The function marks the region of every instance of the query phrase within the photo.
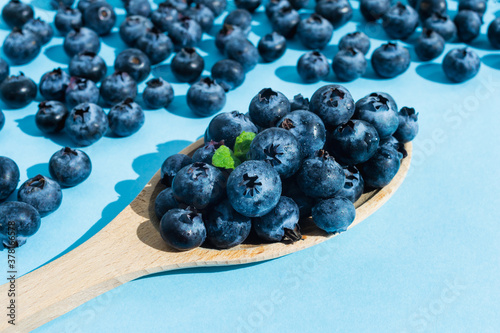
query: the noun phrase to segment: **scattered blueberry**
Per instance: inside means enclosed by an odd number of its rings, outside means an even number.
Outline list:
[[[261,38],[258,44],[258,51],[262,59],[266,62],[272,62],[282,57],[286,50],[286,39],[281,35],[276,32],[271,33],[267,34]]]
[[[404,107],[398,112],[399,124],[397,131],[394,134],[394,136],[399,142],[404,143],[411,141],[415,138],[418,133],[419,126],[418,125],[418,113],[416,113],[414,108]]]
[[[357,166],[362,175],[365,183],[365,186],[369,188],[381,188],[389,184],[390,182],[398,172],[400,165],[400,160],[402,159],[403,155],[395,149],[384,146],[380,146],[372,158],[366,162]]]
[[[185,209],[174,208],[165,213],[163,216],[160,223],[160,234],[167,245],[181,251],[191,250],[192,249],[200,246],[205,241],[206,235],[206,229],[201,215],[195,210],[189,207]]]
[[[321,229],[329,233],[338,233],[346,231],[349,226],[351,225],[355,218],[356,213],[355,208],[352,202],[346,198],[342,197],[336,197],[320,201],[312,210],[312,217],[315,224]]]
[[[32,101],[36,98],[37,92],[37,87],[34,81],[22,73],[17,76],[11,76],[5,79],[0,85],[0,97],[4,103],[10,107],[18,109],[26,106]]]
[[[252,217],[257,217],[262,216],[270,212],[277,204],[281,195],[282,184],[279,175],[276,170],[267,163],[262,161],[246,161],[235,168],[228,178],[227,183],[227,192],[228,198],[231,204],[236,211],[245,216]]]
[[[470,10],[475,12],[482,18],[484,13],[485,13],[487,5],[486,1],[482,0],[459,0],[458,3],[458,9],[459,11],[466,10]]]
[[[367,62],[365,58],[363,53],[357,49],[353,48],[341,50],[334,56],[332,64],[332,68],[335,74],[339,80],[344,81],[351,81],[356,79],[364,75],[366,71],[367,66]]]
[[[215,45],[219,51],[223,54],[225,53],[225,48],[227,43],[231,40],[235,39],[239,39],[246,40],[246,35],[240,27],[228,24],[224,24],[217,34],[215,38]]]
[[[242,215],[233,209],[233,208],[228,200],[224,200],[212,208],[209,213],[208,218],[205,222],[207,233],[207,238],[214,247],[218,249],[225,249],[233,247],[242,243],[248,236],[250,232],[252,224],[250,218]]]
[[[252,13],[261,5],[261,0],[235,0],[234,2],[237,8],[242,9],[244,9]]]
[[[167,108],[174,99],[174,92],[172,86],[167,82],[161,78],[154,78],[147,82],[147,87],[144,89],[142,97],[144,102],[147,107],[152,109]]]
[[[87,102],[90,103],[97,103],[99,99],[99,90],[93,81],[83,78],[71,77],[70,81],[65,92],[65,100],[68,106],[68,108],[72,108],[79,104]]]
[[[218,142],[214,141],[207,141],[209,142],[205,142],[203,146],[199,148],[194,152],[192,158],[194,163],[195,162],[202,162],[208,164],[212,164],[212,160],[213,156],[214,155],[216,150],[223,145],[225,145],[223,141]]]
[[[0,156],[0,202],[6,200],[16,189],[19,182],[20,176],[20,172],[18,167],[16,163],[11,159],[7,157]]]
[[[115,24],[116,20],[116,14],[112,6],[105,1],[98,1],[91,4],[84,10],[83,15],[83,19],[85,27],[92,29],[100,36],[108,35]]]
[[[459,83],[470,79],[475,76],[479,71],[481,62],[479,56],[471,49],[466,47],[464,48],[459,48],[453,49],[447,53],[443,60],[442,67],[444,72],[448,78],[452,81]]]
[[[442,36],[445,41],[448,41],[454,38],[456,34],[456,27],[453,21],[446,15],[442,15],[438,13],[433,13],[430,17],[425,20],[423,24],[424,28],[433,30]]]
[[[287,115],[290,111],[290,103],[286,96],[280,92],[272,90],[271,88],[264,88],[251,100],[249,107],[249,115],[253,123],[263,128],[274,127],[280,119]]]
[[[145,116],[143,111],[141,107],[130,98],[128,98],[123,101],[113,106],[108,114],[108,118],[109,126],[110,130],[116,135],[122,137],[130,136],[139,130],[143,125],[145,120]]]
[[[62,194],[60,185],[55,181],[41,175],[38,175],[29,179],[20,186],[18,193],[18,201],[26,203],[34,207],[39,213],[41,217],[47,216],[58,209],[62,201]]]
[[[65,123],[65,130],[67,134],[76,145],[81,146],[88,146],[101,139],[108,129],[108,120],[106,115],[103,111],[102,108],[95,104],[91,103],[81,103],[71,110]]]
[[[309,3],[309,0],[289,0],[290,4],[294,9],[299,10],[299,9],[307,7]]]
[[[366,54],[370,48],[370,41],[367,35],[362,32],[356,31],[356,32],[347,34],[340,39],[338,46],[339,50],[346,50],[352,48],[354,48],[360,51],[364,54]]]
[[[10,73],[10,67],[8,63],[2,58],[0,58],[0,83],[4,81],[9,75]]]
[[[69,84],[70,80],[70,76],[65,72],[60,69],[62,68],[58,68],[44,74],[41,79],[39,85],[39,89],[42,96],[47,100],[65,101],[65,92]]]
[[[52,178],[64,187],[73,187],[85,181],[90,175],[92,167],[90,159],[86,153],[80,150],[66,147],[53,154],[49,161],[49,171]]]
[[[234,60],[228,59],[224,59],[219,61],[214,64],[211,70],[212,77],[226,92],[230,90],[234,89],[239,86],[244,82],[245,78],[245,71],[242,65],[238,62]]]
[[[39,18],[35,19],[32,19],[23,25],[22,29],[28,31],[29,31],[37,36],[41,45],[47,44],[52,38],[54,34],[52,27],[48,23],[44,21]]]
[[[385,94],[377,93],[372,93],[357,101],[356,104],[356,109],[354,114],[354,118],[366,121],[372,125],[378,132],[380,139],[383,139],[393,134],[397,130],[399,122],[397,112],[397,106]]]
[[[176,78],[178,80],[182,82],[193,82],[199,78],[204,69],[204,61],[202,57],[198,54],[194,48],[182,48],[179,52],[175,54],[170,64],[172,72]]]
[[[155,214],[160,221],[164,214],[170,210],[175,208],[179,208],[179,204],[175,198],[173,194],[172,188],[169,187],[159,193],[155,200],[155,207],[154,205]]]
[[[457,35],[459,40],[465,43],[469,43],[474,39],[479,36],[482,23],[482,19],[476,12],[469,10],[460,10],[453,20],[457,28]]]
[[[210,8],[216,17],[217,17],[223,13],[226,8],[227,4],[226,0],[194,0],[194,3],[198,3],[203,4]]]
[[[77,5],[77,9],[83,13],[89,6],[93,4],[98,2],[102,2],[104,0],[79,0]]]
[[[164,2],[161,2],[156,10],[152,12],[151,17],[151,22],[159,29],[164,32],[168,31],[173,23],[173,22],[177,21],[179,14],[178,10],[172,6]]]
[[[442,15],[446,15],[447,9],[447,1],[445,0],[420,0],[419,2],[418,0],[417,10],[421,21],[424,21],[434,13],[440,14]]]
[[[149,30],[141,37],[136,41],[136,47],[145,53],[148,57],[152,65],[160,63],[167,59],[173,50],[173,44],[169,37],[156,28],[154,28]]]
[[[287,0],[270,0],[266,3],[265,8],[265,13],[269,20],[272,16],[282,8],[291,6],[290,2]]]
[[[153,24],[150,20],[145,17],[141,16],[133,15],[134,16],[129,16],[120,24],[119,31],[120,38],[129,46],[134,47],[137,40],[145,34],[148,30],[153,28]]]
[[[282,196],[291,198],[297,205],[299,209],[300,218],[307,218],[311,216],[311,210],[315,203],[315,199],[308,196],[300,189],[293,177],[283,183]]]
[[[11,0],[3,7],[2,12],[2,19],[8,26],[12,28],[16,27],[21,28],[23,25],[34,17],[34,13],[33,8],[29,5],[25,3],[18,0]]]
[[[72,7],[75,1],[76,0],[50,0],[52,8],[57,10],[61,6]]]
[[[373,52],[371,59],[372,66],[377,75],[384,78],[393,78],[405,72],[410,67],[410,55],[408,49],[396,43],[390,42],[382,45]]]
[[[148,77],[151,70],[151,63],[148,57],[140,49],[131,48],[123,51],[116,57],[114,65],[116,71],[123,72],[127,72],[135,81],[139,83],[143,81]]]
[[[322,0],[316,2],[315,12],[328,20],[335,27],[333,28],[338,28],[348,22],[352,18],[353,14],[353,10],[349,1],[347,0]]]
[[[137,15],[145,17],[149,16],[151,12],[151,6],[148,0],[124,0],[124,6],[127,13],[127,15]]]
[[[67,33],[66,38],[65,36],[63,47],[68,56],[72,57],[80,53],[85,51],[95,53],[97,54],[99,52],[101,45],[99,37],[93,30],[83,27],[81,28],[76,28]]]
[[[37,126],[42,132],[50,134],[60,132],[64,128],[66,119],[69,113],[66,107],[62,102],[58,101],[43,101],[38,106],[38,110],[35,116],[35,122]]]
[[[202,33],[202,29],[198,22],[191,18],[183,15],[180,19],[172,23],[169,29],[169,36],[176,47],[179,48],[193,47],[194,46],[201,41]]]
[[[323,54],[318,51],[311,51],[302,55],[299,59],[297,63],[297,71],[302,80],[307,83],[314,83],[326,78],[330,71],[330,66],[326,58]]]
[[[436,58],[444,52],[445,41],[441,35],[431,30],[424,28],[415,45],[415,51],[420,60],[424,61],[428,61]]]
[[[299,13],[289,5],[281,7],[274,12],[271,17],[270,20],[273,30],[277,32],[286,38],[293,38],[296,32],[298,26],[300,22],[300,18]]]
[[[167,0],[161,3],[162,4],[172,7],[179,11],[183,11],[187,9],[189,5],[187,0]]]
[[[415,30],[418,25],[419,19],[417,12],[411,6],[402,4],[401,2],[397,2],[397,4],[391,7],[384,15],[382,24],[383,28],[389,37],[393,39],[405,39],[409,37]]]
[[[384,14],[390,9],[391,5],[391,0],[360,0],[359,8],[361,13],[366,20],[370,22],[375,21],[383,17]]]
[[[211,116],[221,110],[224,106],[226,102],[225,90],[218,84],[210,78],[204,78],[189,87],[186,97],[187,103],[190,109],[197,115],[203,117]]]
[[[182,154],[174,154],[167,158],[163,163],[161,167],[161,182],[168,187],[172,186],[172,182],[179,170],[180,170],[184,167],[193,163],[192,158],[186,155]]]
[[[258,133],[258,129],[250,119],[245,115],[236,111],[222,113],[214,117],[210,122],[207,128],[205,140],[208,141],[212,140],[217,142],[224,141],[224,144],[230,148],[233,149],[237,137],[243,132],[249,132]]]
[[[15,65],[22,65],[28,63],[38,56],[40,52],[41,47],[38,36],[28,30],[22,30],[16,27],[7,36],[4,40],[2,48],[4,53],[11,62]]]
[[[71,60],[69,66],[69,72],[71,76],[80,77],[88,79],[93,81],[97,83],[103,79],[107,72],[107,68],[106,64],[103,59],[99,56],[92,52],[84,51],[74,56]]]
[[[270,212],[263,216],[255,219],[253,224],[256,234],[262,239],[269,242],[280,242],[278,241],[293,242],[297,241],[302,238],[299,225],[299,208],[295,202],[290,198],[282,196],[277,204]]]
[[[322,49],[328,44],[332,37],[333,33],[333,27],[331,23],[320,15],[313,13],[308,18],[301,20],[297,28],[297,35],[299,39],[304,46],[309,49]]]
[[[14,248],[22,246],[26,243],[27,238],[35,234],[39,229],[41,222],[40,215],[36,209],[30,205],[22,202],[7,202],[0,204],[0,241],[2,242],[3,248]],[[12,229],[15,230],[14,234],[15,234],[14,238],[11,238]]]
[[[64,36],[68,33],[74,29],[80,29],[83,25],[83,21],[82,14],[80,10],[71,8],[72,7],[60,6],[54,18],[54,24],[56,28],[60,33],[60,34]]]
[[[488,39],[492,47],[496,49],[500,49],[500,18],[496,18],[489,25],[487,33]]]
[[[310,105],[310,111],[318,115],[322,119],[327,130],[330,130],[341,124],[346,122],[351,118],[354,113],[355,109],[354,101],[349,91],[343,86],[333,84],[331,85],[327,85],[320,88],[315,92],[311,98]]]
[[[309,110],[309,98],[305,98],[302,94],[298,94],[297,96],[296,94],[292,100],[290,100],[291,110],[291,111],[302,110]]]
[[[358,169],[354,166],[347,166],[343,167],[345,175],[345,180],[344,185],[336,194],[337,197],[344,197],[354,203],[360,198],[363,193],[364,187],[364,181]]]
[[[5,124],[5,117],[3,112],[2,111],[1,109],[0,111],[0,131],[2,130]]]
[[[259,54],[257,49],[249,40],[245,39],[232,39],[227,42],[225,47],[225,51],[228,58],[236,61],[240,63],[246,71],[248,71],[254,68],[258,62]]]
[[[252,17],[248,10],[242,9],[236,9],[232,11],[225,17],[223,24],[226,25],[236,26],[240,28],[246,35],[248,35],[251,29]]]
[[[105,102],[110,105],[116,104],[128,98],[135,99],[137,95],[137,84],[133,78],[129,74],[125,72],[115,72],[103,80],[100,87],[100,95]]]
[[[202,4],[195,4],[194,6],[190,7],[183,12],[184,15],[189,17],[197,21],[203,31],[206,32],[210,31],[212,27],[214,22],[214,18],[215,18],[213,13],[206,5]]]

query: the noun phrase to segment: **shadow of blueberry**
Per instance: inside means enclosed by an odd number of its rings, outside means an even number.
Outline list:
[[[51,60],[58,63],[66,65],[69,64],[70,60],[71,60],[67,55],[61,43],[57,45],[54,45],[49,47],[45,49],[44,54]]]
[[[390,39],[385,32],[380,23],[372,22],[364,22],[357,24],[357,31],[363,32],[364,33],[370,38],[381,40],[385,42],[389,40],[391,40]]]
[[[489,54],[482,57],[481,60],[485,65],[494,69],[500,70],[500,54]]]
[[[153,67],[151,72],[153,76],[157,78],[161,78],[170,83],[183,83],[179,81],[178,81],[174,75],[173,75],[170,64],[162,64],[154,67]]]
[[[479,36],[469,43],[469,46],[477,49],[490,51],[493,50],[494,50],[491,45],[486,35],[487,34],[480,34]]]
[[[34,177],[40,174],[45,176],[50,177],[49,169],[48,167],[48,163],[40,163],[32,166],[27,169],[27,177],[30,178]]]
[[[37,137],[44,137],[61,146],[66,147],[66,146],[70,147],[74,147],[79,148],[65,135],[64,130],[58,133],[52,134],[45,134],[37,128],[35,121],[35,115],[29,115],[25,117],[17,120],[16,121],[22,132],[30,136]]]
[[[297,71],[296,66],[281,66],[275,70],[275,75],[282,80],[287,82],[305,84],[299,75]]]
[[[34,7],[45,10],[50,10],[50,11],[54,10],[54,9],[51,4],[51,1],[49,0],[34,0],[30,2],[30,6],[31,5]]]
[[[175,115],[186,118],[194,119],[198,119],[203,118],[193,113],[191,109],[188,106],[186,100],[186,95],[175,95],[175,96],[172,102],[166,109],[169,112]]]
[[[423,78],[430,81],[438,83],[447,84],[455,84],[447,78],[442,69],[441,64],[431,63],[421,63],[416,69],[417,74]]]
[[[101,39],[102,43],[114,49],[115,55],[117,55],[122,51],[128,48],[128,45],[123,42],[119,34],[119,32],[113,32],[108,35],[102,36]]]

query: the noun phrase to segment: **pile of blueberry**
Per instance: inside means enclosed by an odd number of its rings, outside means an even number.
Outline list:
[[[165,160],[161,168],[161,182],[168,187],[159,193],[155,202],[155,213],[160,220],[160,234],[168,245],[179,250],[189,250],[205,243],[219,249],[231,248],[245,241],[252,231],[263,242],[293,242],[301,239],[299,220],[311,216],[317,227],[329,233],[338,233],[346,230],[356,217],[354,204],[364,192],[386,186],[398,172],[401,160],[407,155],[403,144],[414,139],[418,131],[418,115],[413,108],[404,107],[399,110],[394,99],[388,93],[374,92],[355,102],[348,90],[341,85],[327,85],[318,89],[309,100],[298,94],[292,101],[281,93],[270,88],[263,89],[251,100],[248,115],[234,111],[220,114],[213,118],[205,133],[205,144],[194,152],[192,157],[181,154],[172,155]]]

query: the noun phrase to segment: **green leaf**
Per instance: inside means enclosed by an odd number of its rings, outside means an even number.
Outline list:
[[[245,132],[243,131],[236,139],[234,147],[234,155],[238,158],[243,161],[247,159],[246,158],[247,154],[250,149],[250,145],[254,138],[255,138],[256,134],[252,132]]]
[[[231,150],[231,149],[224,145],[221,145],[215,152],[212,158],[212,165],[218,167],[228,169],[233,169],[237,167],[242,162],[237,158],[236,158]]]

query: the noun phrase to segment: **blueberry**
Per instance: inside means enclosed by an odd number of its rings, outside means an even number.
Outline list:
[[[345,180],[344,185],[336,194],[337,197],[344,197],[354,203],[360,198],[363,193],[364,187],[364,181],[358,169],[354,166],[344,166]]]
[[[249,154],[250,159],[264,161],[271,165],[278,173],[283,178],[287,178],[295,174],[301,165],[302,158],[301,147],[298,141],[293,134],[286,130],[281,128],[268,128],[256,135],[256,136],[251,143]]]
[[[22,29],[28,31],[38,36],[41,45],[47,44],[52,38],[54,34],[53,30],[49,23],[44,21],[39,18],[35,19],[32,19],[23,25]]]
[[[4,81],[9,75],[10,73],[10,67],[8,63],[2,58],[0,58],[0,83]]]
[[[177,48],[193,47],[201,41],[202,33],[202,29],[198,22],[191,18],[186,16],[182,16],[176,21],[171,24],[169,31],[169,35],[172,41]]]
[[[151,12],[151,6],[148,0],[124,0],[124,6],[127,13],[127,15],[137,15],[145,17],[149,16]]]
[[[29,179],[20,186],[18,193],[18,201],[26,203],[34,207],[39,213],[41,217],[49,215],[58,209],[62,201],[62,194],[60,185],[55,181],[41,175],[38,175]]]
[[[147,82],[147,86],[144,90],[142,96],[144,103],[147,107],[152,109],[167,108],[174,99],[174,92],[172,86],[167,82],[161,78],[155,78]]]
[[[56,101],[43,101],[38,106],[38,110],[35,116],[35,122],[37,126],[42,132],[50,134],[60,132],[64,128],[66,119],[69,113],[66,107],[62,102]]]
[[[405,5],[400,2],[393,6],[384,14],[383,19],[382,26],[388,36],[392,39],[405,39],[409,37],[415,30],[418,25],[419,19],[417,12],[409,5]]]
[[[367,62],[362,52],[354,48],[349,49],[341,50],[334,56],[332,64],[332,68],[335,74],[339,80],[344,81],[351,81],[356,79],[362,76],[366,71],[367,66]]]
[[[226,54],[228,58],[236,61],[240,63],[246,71],[253,69],[256,65],[259,58],[259,54],[257,49],[249,40],[245,39],[232,39],[227,42],[225,49]]]
[[[289,1],[292,7],[297,10],[304,8],[306,8],[309,4],[309,0],[291,0]]]
[[[434,13],[437,13],[442,15],[446,15],[447,9],[447,4],[446,0],[420,0],[418,3],[417,11],[421,20],[424,21]]]
[[[27,238],[35,234],[39,229],[41,222],[40,215],[36,209],[30,205],[22,202],[7,202],[0,204],[0,241],[2,242],[3,248],[14,248],[22,246],[26,243]],[[11,233],[14,231],[15,236],[12,238]]]
[[[316,2],[315,12],[328,20],[335,27],[333,28],[338,28],[348,22],[352,18],[353,14],[353,10],[348,0],[322,0]]]
[[[322,149],[326,140],[326,131],[322,120],[315,114],[306,110],[297,110],[289,113],[277,123],[277,127],[287,130],[295,136],[299,144],[302,155],[302,157],[310,157],[318,150]]]
[[[119,53],[115,60],[114,66],[116,71],[123,72],[127,72],[135,81],[139,83],[143,81],[148,77],[151,70],[151,63],[148,57],[140,49],[130,48],[132,49],[127,49]]]
[[[418,39],[415,45],[415,51],[420,60],[427,61],[437,58],[444,51],[445,41],[441,35],[431,30],[424,28],[421,35]]]
[[[453,20],[457,28],[457,35],[459,40],[465,43],[469,43],[477,37],[479,36],[482,23],[482,19],[476,12],[469,10],[460,10]]]
[[[61,6],[72,7],[75,1],[76,0],[51,0],[51,4],[52,8],[57,10]]]
[[[160,234],[167,245],[180,251],[184,251],[193,249],[202,245],[206,237],[206,229],[201,216],[197,211],[189,207],[186,209],[180,209],[176,208],[169,211],[162,217],[160,224]]]
[[[42,96],[47,100],[65,101],[65,91],[69,84],[70,80],[70,76],[65,72],[60,69],[62,68],[58,68],[44,74],[41,79],[39,85],[39,89]]]
[[[399,142],[404,143],[411,141],[415,138],[418,133],[418,113],[416,113],[414,108],[404,107],[398,112],[399,124],[397,131],[394,134],[394,136]]]
[[[194,0],[194,3],[198,3],[203,4],[209,8],[213,12],[215,17],[217,17],[223,13],[227,6],[227,4],[226,0]]]
[[[232,11],[225,17],[223,24],[226,25],[236,26],[240,28],[247,36],[251,29],[252,17],[250,13],[250,12],[244,9],[236,9]]]
[[[189,17],[197,21],[203,31],[207,32],[211,30],[214,22],[214,14],[206,5],[202,4],[195,4],[194,6],[187,9],[183,12],[184,15]]]
[[[281,195],[282,184],[279,175],[276,170],[267,163],[262,161],[246,161],[234,169],[227,181],[227,194],[231,204],[236,211],[245,216],[252,217],[257,217],[262,216],[270,212],[277,204]]]
[[[71,110],[65,123],[65,131],[74,143],[79,146],[88,146],[101,139],[108,129],[108,120],[106,115],[103,111],[102,108],[95,104],[91,103],[81,103]]]
[[[76,28],[67,34],[64,40],[64,49],[68,56],[72,57],[80,53],[85,51],[95,53],[97,54],[99,52],[101,45],[99,37],[93,30],[83,27],[81,28]]]
[[[234,1],[237,8],[246,10],[252,13],[254,13],[257,8],[261,5],[261,0],[236,0]]]
[[[362,32],[356,31],[357,32],[347,34],[340,39],[338,46],[339,50],[347,50],[351,48],[357,49],[366,55],[370,48],[370,41],[367,35]]]
[[[272,62],[280,58],[284,55],[287,46],[286,43],[286,39],[281,35],[276,32],[271,33],[267,34],[261,38],[258,44],[258,51],[262,59],[266,62]]]
[[[258,133],[258,129],[248,117],[237,111],[232,111],[219,114],[212,119],[207,127],[206,136],[206,141],[214,140],[215,142],[224,141],[225,145],[232,149],[233,149],[236,138],[243,132],[249,132]]]
[[[477,75],[480,68],[480,59],[476,53],[471,49],[466,47],[464,48],[459,48],[453,49],[447,53],[443,60],[442,66],[443,70],[446,75],[450,80],[459,83],[468,80]]]
[[[262,239],[269,242],[278,242],[280,241],[291,242],[299,241],[302,237],[300,233],[299,220],[299,208],[295,202],[290,198],[282,196],[277,204],[270,212],[263,216],[255,219],[253,224],[256,234]]]
[[[168,187],[170,187],[174,178],[178,172],[180,170],[184,167],[193,163],[192,158],[186,155],[182,154],[175,154],[167,158],[163,163],[161,167],[161,182]]]
[[[482,0],[459,0],[458,9],[459,11],[466,10],[470,10],[476,12],[482,19],[482,17],[486,10],[487,5],[486,1]]]
[[[177,21],[179,14],[178,10],[172,6],[168,4],[164,3],[160,3],[155,11],[152,12],[151,17],[151,22],[159,29],[164,32],[169,30],[173,22]]]
[[[4,126],[5,122],[5,117],[3,112],[2,111],[1,109],[0,112],[0,132]]]
[[[83,17],[84,25],[89,28],[95,31],[99,36],[103,36],[109,34],[115,24],[116,20],[116,13],[111,5],[104,1],[98,1],[88,6],[83,13]]]
[[[80,10],[71,8],[72,7],[60,6],[54,18],[54,24],[56,28],[60,33],[60,34],[64,36],[73,29],[77,29],[82,27],[83,25],[82,12],[81,14]]]
[[[349,226],[351,225],[355,218],[356,212],[353,203],[349,200],[343,197],[336,197],[320,201],[312,210],[312,217],[315,224],[321,229],[329,233],[338,233],[346,231]]]
[[[202,57],[198,54],[194,48],[183,48],[174,56],[171,62],[171,69],[176,79],[182,82],[190,82],[194,81],[199,78],[204,68],[204,61]]]
[[[401,150],[402,145],[404,148],[404,144],[400,143],[394,136],[390,136],[386,138],[381,140],[380,143],[379,147],[387,147],[392,148],[398,151]]]
[[[11,33],[8,34],[3,43],[2,49],[4,53],[13,65],[22,65],[28,63],[37,57],[40,52],[41,45],[38,36],[27,30],[21,30],[18,28],[14,28]]]
[[[272,14],[270,20],[273,30],[277,32],[286,38],[293,38],[296,32],[298,26],[300,22],[300,18],[299,13],[289,5],[280,7],[280,8]]]
[[[186,100],[189,107],[196,115],[203,117],[207,117],[216,113],[222,109],[226,102],[226,96],[223,88],[210,78],[204,78],[195,83],[189,88],[186,96]]]
[[[390,148],[387,146],[380,146],[372,158],[366,162],[357,166],[363,177],[365,184],[368,188],[381,188],[389,184],[390,182],[398,172],[400,165],[400,161],[403,157],[402,153],[398,152],[396,149]]]
[[[349,91],[343,86],[333,84],[324,86],[318,89],[313,95],[310,102],[310,111],[318,115],[322,119],[327,130],[331,130],[337,126],[348,121],[354,113],[355,109],[354,101]]]
[[[122,137],[129,136],[133,134],[139,130],[143,125],[145,120],[145,116],[143,110],[137,103],[133,102],[133,99],[128,98],[112,107],[108,115],[109,129],[116,135]]]
[[[500,49],[500,18],[497,18],[492,21],[488,27],[488,29],[487,33],[488,39],[492,47],[496,49]]]
[[[93,4],[98,2],[102,2],[104,0],[79,0],[77,5],[77,9],[83,13],[89,6]]]
[[[381,140],[393,134],[397,130],[399,123],[397,112],[397,106],[390,99],[383,95],[378,93],[372,93],[357,101],[356,104],[356,108],[354,118],[366,121],[372,125],[377,131]]]
[[[34,17],[34,13],[33,8],[29,5],[18,0],[11,0],[3,7],[2,12],[2,18],[5,23],[12,28],[16,27],[21,28],[23,25]]]
[[[239,86],[244,82],[245,78],[245,71],[242,65],[238,62],[234,60],[228,59],[224,59],[219,61],[214,64],[211,70],[212,77],[226,92],[230,90],[234,89]]]
[[[344,185],[345,177],[342,167],[324,150],[320,150],[315,155],[304,160],[301,167],[298,172],[296,178],[297,183],[301,190],[308,196],[316,198],[326,198],[331,197]]]
[[[99,56],[92,52],[84,51],[74,56],[71,60],[69,66],[69,72],[71,76],[82,77],[93,81],[97,83],[103,79],[107,72],[107,68],[106,64],[103,59]]]
[[[173,44],[169,37],[156,28],[154,28],[147,31],[146,34],[139,38],[136,42],[136,47],[142,51],[147,55],[150,60],[151,64],[158,64],[167,59],[173,50]]]
[[[102,83],[100,89],[100,94],[102,98],[107,104],[112,105],[116,104],[128,98],[135,99],[137,95],[137,84],[133,78],[129,74],[125,72],[116,72],[111,75],[105,78]]]
[[[22,108],[26,106],[30,103],[36,98],[37,92],[37,87],[34,81],[22,73],[17,76],[11,76],[5,79],[0,85],[0,97],[5,104],[12,108]]]
[[[242,215],[235,211],[228,200],[224,200],[212,208],[209,213],[208,218],[205,222],[207,233],[207,238],[214,247],[218,249],[227,249],[241,244],[248,236],[250,232],[252,223],[250,218]]]
[[[442,15],[438,13],[434,13],[424,21],[423,26],[425,28],[433,30],[442,36],[445,41],[448,41],[454,38],[456,34],[456,27],[453,21],[446,15]]]
[[[175,197],[177,201],[194,207],[198,209],[203,209],[211,205],[216,204],[222,200],[225,195],[226,179],[221,171],[209,164],[201,162],[196,162],[180,169],[173,180],[172,189]]]
[[[225,145],[223,141],[218,142],[214,141],[207,141],[209,142],[205,142],[203,146],[199,148],[194,152],[192,158],[194,163],[195,162],[202,162],[208,164],[212,164],[212,160],[213,156],[214,155],[216,150],[223,145]]]
[[[361,120],[350,120],[346,123],[338,126],[329,137],[328,148],[329,152],[334,156],[337,161],[344,165],[354,165],[365,162],[374,155],[379,145],[380,140],[376,129],[368,122]]]
[[[162,191],[158,194],[155,200],[155,204],[154,208],[156,217],[160,220],[168,211],[172,209],[179,208],[179,204],[175,198],[173,194],[172,188],[169,187]]]
[[[0,156],[0,202],[6,200],[16,189],[19,182],[20,176],[20,172],[18,167],[16,163],[11,159],[7,157]]]
[[[179,11],[183,11],[187,9],[189,6],[188,1],[186,0],[167,0],[163,2],[159,5],[164,5],[172,7]]]
[[[360,0],[359,8],[361,13],[366,20],[370,22],[375,21],[383,17],[384,14],[390,9],[391,5],[391,0]]]
[[[311,216],[311,210],[315,203],[315,199],[307,196],[299,187],[297,183],[293,177],[283,183],[282,196],[291,198],[297,205],[299,209],[300,218],[306,218]]]
[[[79,104],[87,102],[96,104],[99,99],[99,90],[93,81],[84,78],[72,77],[71,78],[67,88],[65,92],[65,98],[68,108],[72,108]]]
[[[371,62],[373,68],[377,75],[384,78],[393,78],[405,72],[410,67],[410,55],[408,49],[397,44],[390,42],[382,45],[373,52]]]
[[[286,96],[280,92],[272,90],[271,88],[264,88],[251,100],[249,107],[249,114],[253,123],[263,128],[274,127],[278,121],[290,112],[290,103]]]
[[[136,41],[141,37],[146,34],[146,32],[154,26],[152,22],[148,19],[142,16],[133,15],[135,16],[129,16],[120,24],[119,33],[121,39],[128,45],[132,47],[135,46]]]
[[[318,51],[311,51],[302,55],[299,59],[297,63],[297,71],[302,80],[307,83],[314,83],[326,78],[330,71],[330,67],[326,58],[323,54]]]
[[[274,13],[275,13],[281,9],[282,8],[291,6],[290,2],[286,0],[270,0],[266,3],[265,7],[265,11],[266,15],[270,20]]]
[[[215,44],[217,48],[221,53],[225,53],[226,44],[230,41],[235,39],[246,40],[246,35],[240,27],[227,24],[224,24],[220,31],[217,34],[215,40]]]
[[[328,44],[331,39],[333,35],[333,27],[331,23],[320,15],[313,13],[311,16],[305,19],[301,20],[297,28],[297,35],[302,44],[307,48],[312,49],[322,49]]]
[[[290,99],[291,111],[302,110],[309,110],[309,98],[306,98],[301,95],[303,94],[297,94],[299,95],[295,95],[293,99],[291,101]]]
[[[86,153],[80,150],[65,147],[52,155],[49,162],[49,171],[52,178],[64,187],[73,187],[85,181],[90,175],[92,167],[90,159]]]

